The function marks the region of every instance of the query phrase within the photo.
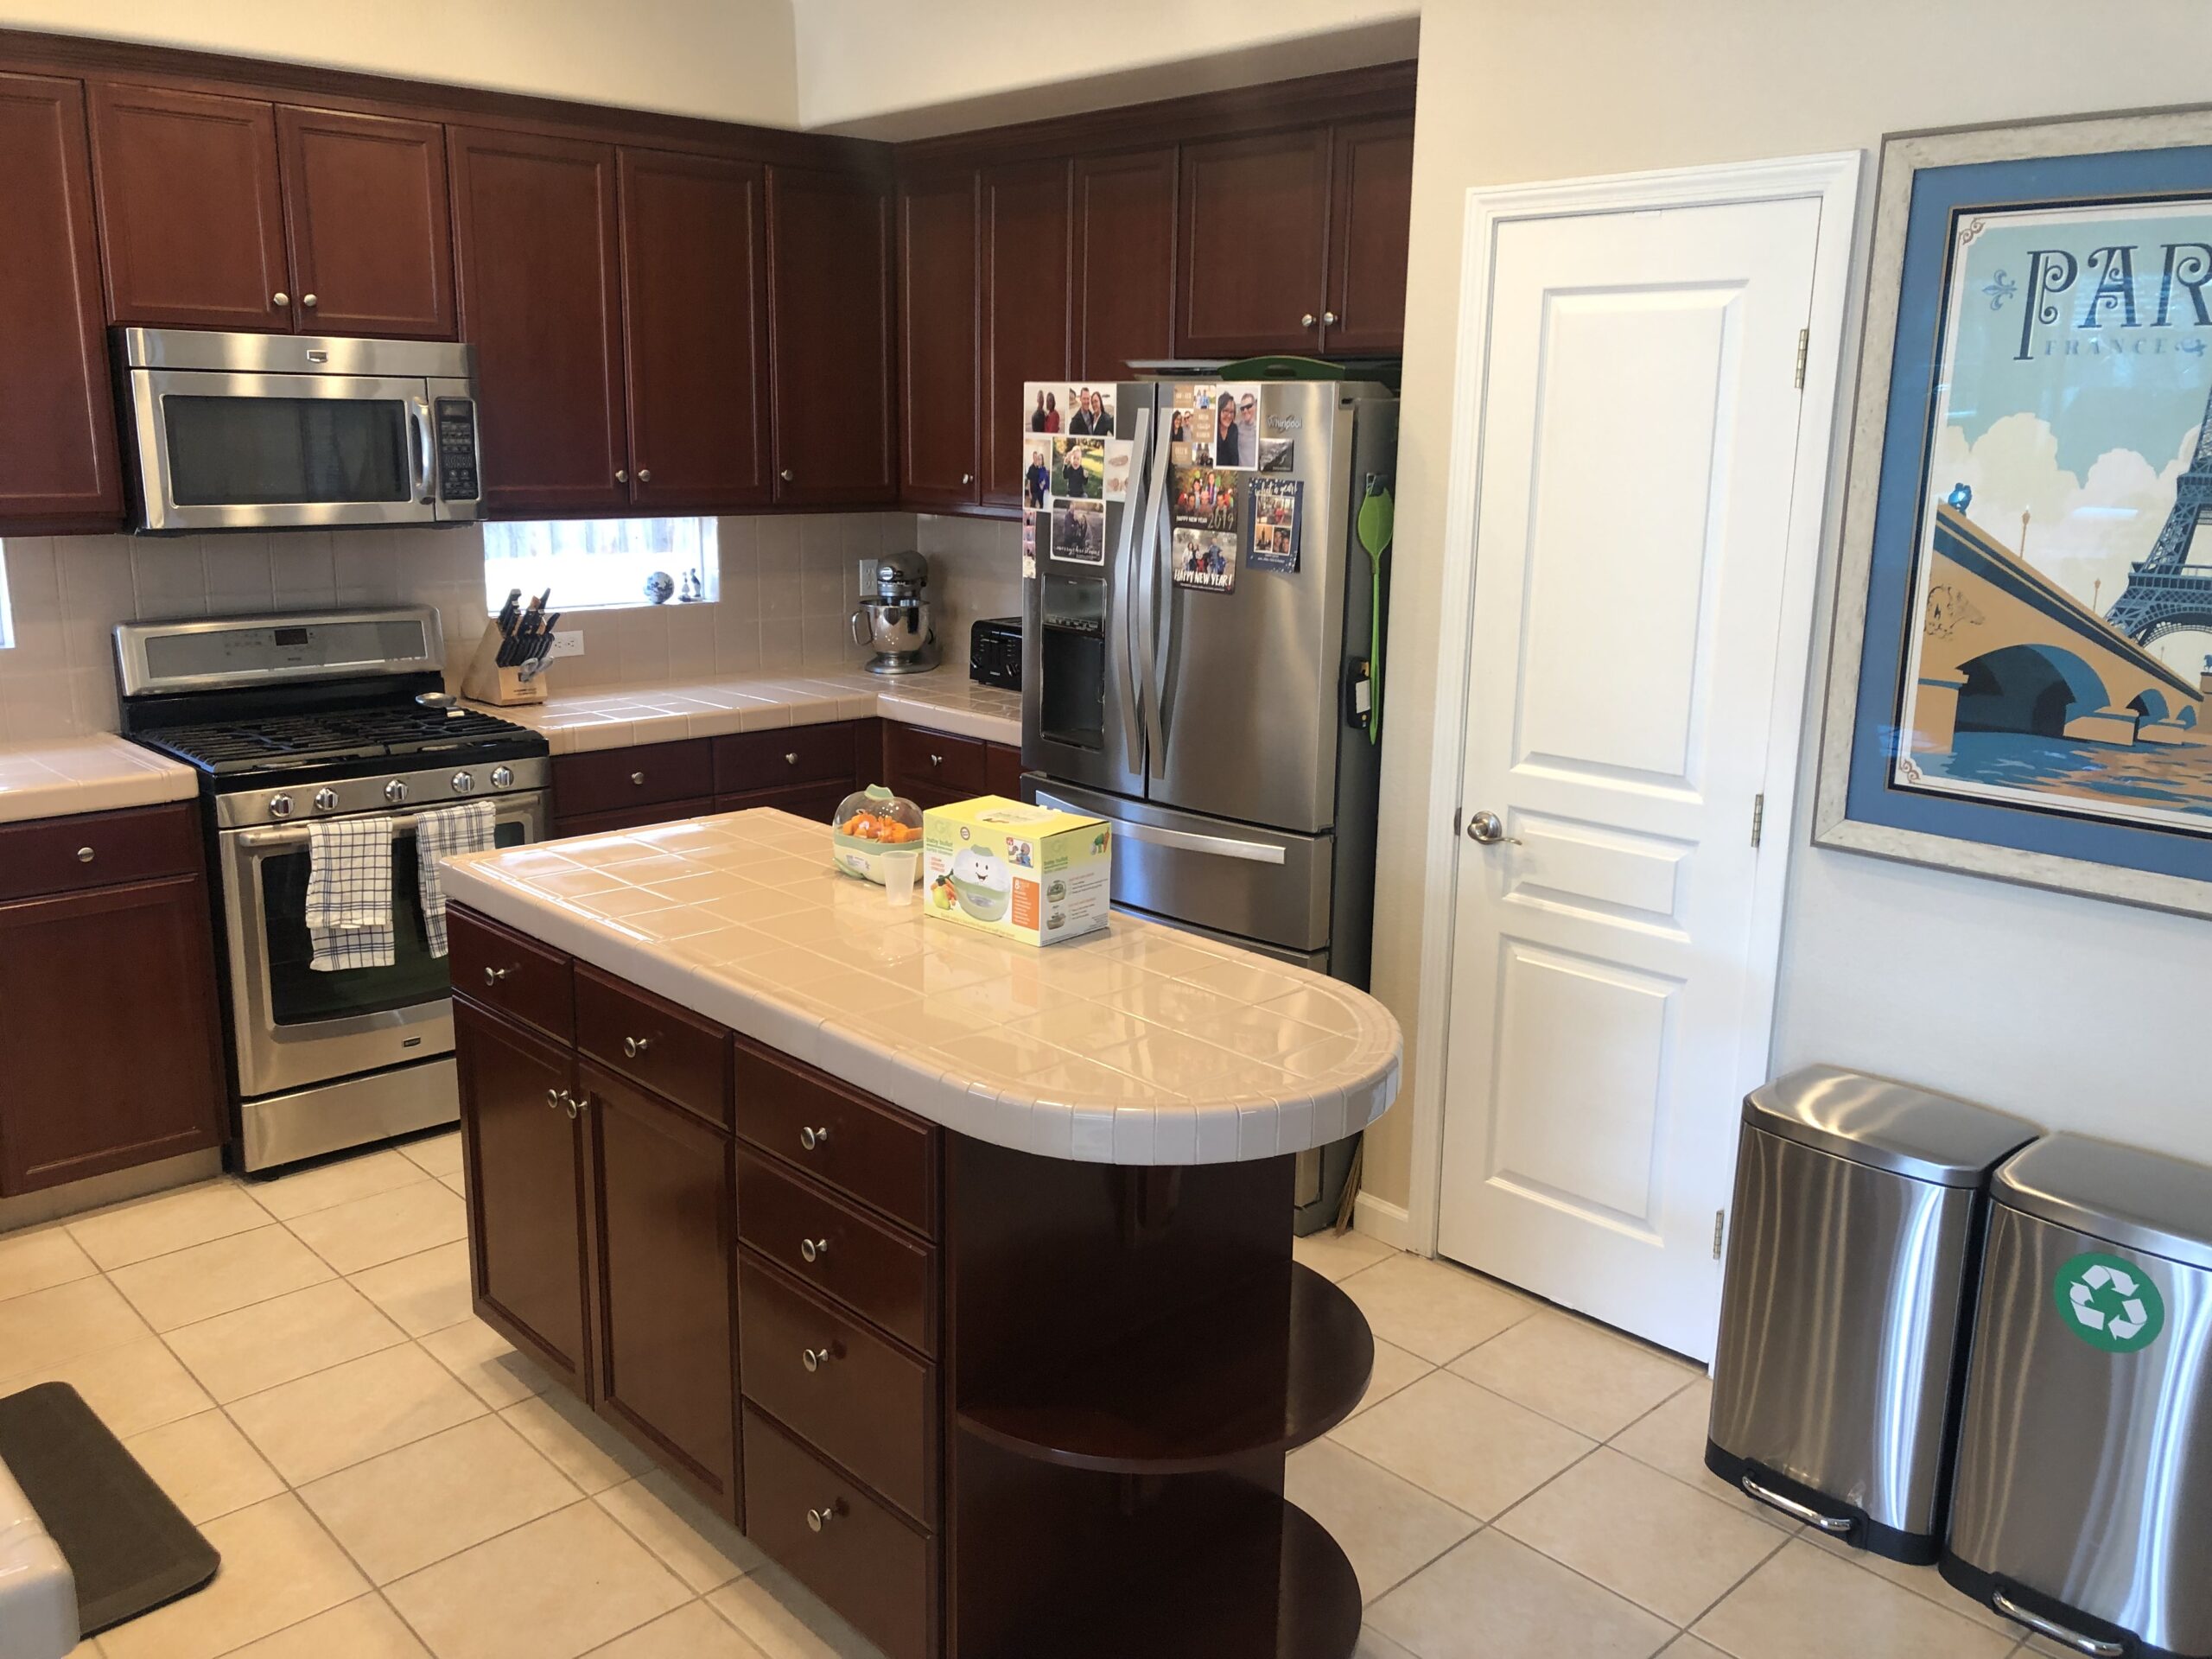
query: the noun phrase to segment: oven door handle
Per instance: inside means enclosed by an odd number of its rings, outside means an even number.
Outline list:
[[[237,844],[250,852],[305,846],[314,838],[311,827],[302,826],[280,830],[252,830],[237,832]],[[395,838],[412,831],[430,814],[395,814],[385,820]]]

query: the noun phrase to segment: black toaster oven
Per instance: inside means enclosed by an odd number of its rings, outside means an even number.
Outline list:
[[[973,682],[1012,690],[1021,690],[1023,648],[1022,625],[1020,618],[976,620],[971,626],[969,672]]]

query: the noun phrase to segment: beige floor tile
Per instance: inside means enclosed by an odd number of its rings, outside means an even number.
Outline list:
[[[430,1176],[438,1177],[461,1173],[463,1154],[461,1133],[455,1128],[440,1135],[404,1143],[396,1149]]]
[[[46,1382],[64,1381],[73,1386],[106,1427],[123,1439],[207,1410],[215,1403],[159,1337],[148,1336],[137,1341],[84,1355],[63,1363],[25,1372],[0,1382],[0,1393],[14,1392]]]
[[[231,1402],[228,1412],[246,1435],[289,1482],[297,1486],[483,1416],[489,1408],[416,1344],[404,1343]]]
[[[1342,1286],[1368,1319],[1375,1335],[1435,1363],[1444,1363],[1533,1314],[1539,1304],[1468,1270],[1445,1262],[1401,1254],[1352,1275]]]
[[[1374,1626],[1427,1659],[1648,1659],[1677,1635],[1673,1626],[1493,1529],[1478,1535],[1374,1605],[1368,1615]]]
[[[222,1411],[212,1409],[130,1437],[124,1446],[190,1521],[198,1526],[280,1494],[286,1484]]]
[[[459,1173],[437,1177],[439,1182],[457,1194],[466,1195],[466,1185],[464,1177]]]
[[[140,1260],[269,1225],[270,1215],[236,1183],[226,1179],[181,1191],[165,1193],[72,1220],[67,1226],[75,1240],[102,1268],[111,1270]]]
[[[296,1217],[289,1224],[306,1243],[341,1273],[353,1274],[459,1240],[466,1236],[465,1207],[461,1198],[434,1180],[427,1179]]]
[[[30,1372],[48,1373],[92,1354],[131,1343],[152,1334],[149,1326],[105,1279],[94,1277],[67,1282],[0,1302],[0,1383]]]
[[[1451,1367],[1454,1372],[1596,1439],[1607,1440],[1700,1377],[1686,1364],[1615,1335],[1590,1322],[1547,1308],[1460,1357]]]
[[[251,1182],[249,1190],[272,1216],[285,1221],[424,1180],[425,1171],[396,1150],[386,1148],[357,1154],[263,1181]]]
[[[554,1389],[506,1408],[500,1415],[587,1495],[594,1495],[645,1474],[655,1466],[651,1459],[633,1446],[565,1390]]]
[[[2001,1659],[2015,1646],[2015,1636],[1993,1631],[1801,1541],[1793,1541],[1694,1625],[1694,1634],[1737,1659],[1859,1659],[1872,1654],[1885,1659]]]
[[[1615,1436],[1611,1442],[1616,1448],[1779,1530],[1795,1534],[1798,1525],[1712,1474],[1703,1462],[1710,1411],[1711,1384],[1701,1378]]]
[[[1663,1650],[1660,1659],[1727,1659],[1719,1651],[1693,1635],[1683,1634]]]
[[[472,1294],[468,1247],[465,1239],[353,1274],[352,1283],[412,1336],[423,1336],[472,1317]]]
[[[1426,1360],[1378,1338],[1375,1339],[1375,1358],[1370,1381],[1353,1414],[1366,1410],[1428,1374],[1436,1368]]]
[[[1787,1541],[1770,1527],[1611,1448],[1601,1448],[1506,1513],[1494,1524],[1501,1530],[1679,1625],[1691,1624]]]
[[[1363,1629],[1351,1659],[1419,1659],[1411,1651],[1375,1629],[1370,1624]]]
[[[302,1486],[298,1494],[375,1583],[384,1586],[498,1535],[566,1507],[578,1497],[575,1486],[505,1422],[488,1414]]]
[[[1478,1522],[1339,1444],[1325,1439],[1300,1449],[1287,1460],[1285,1496],[1322,1525],[1343,1548],[1358,1577],[1363,1599],[1371,1602],[1475,1531]]]
[[[729,1621],[769,1659],[882,1659],[878,1650],[824,1604],[781,1569],[772,1565],[718,1589],[707,1598],[708,1603]]]
[[[1293,1258],[1334,1281],[1339,1281],[1396,1253],[1391,1247],[1355,1230],[1338,1235],[1325,1230],[1294,1240]]]
[[[0,1301],[92,1276],[99,1269],[64,1227],[58,1225],[0,1237]]]
[[[1837,1559],[1854,1564],[1987,1628],[2018,1637],[2022,1629],[1990,1608],[1951,1588],[1934,1566],[1911,1566],[1893,1561],[1830,1538],[1809,1528],[1793,1528],[1793,1534]]]
[[[372,1594],[349,1602],[238,1650],[230,1659],[429,1659],[428,1653],[381,1596]]]
[[[226,1403],[407,1340],[403,1332],[348,1284],[333,1281],[166,1333],[169,1345],[218,1402]]]
[[[1590,1452],[1592,1440],[1445,1371],[1439,1370],[1336,1428],[1331,1437],[1479,1520],[1495,1516]]]
[[[369,1586],[296,1497],[287,1493],[208,1523],[202,1531],[225,1560],[214,1580],[204,1590],[107,1631],[100,1638],[107,1659],[212,1659],[361,1595]]]
[[[498,1410],[545,1392],[554,1385],[550,1377],[488,1326],[473,1319],[420,1338],[421,1345],[490,1406]]]
[[[692,1599],[682,1583],[601,1510],[590,1502],[582,1502],[424,1569],[390,1587],[386,1595],[440,1659],[572,1659]]]
[[[112,1271],[111,1279],[155,1330],[166,1332],[332,1279],[334,1271],[282,1225],[271,1224],[154,1257]]]
[[[596,1500],[613,1518],[646,1546],[697,1593],[703,1594],[763,1564],[766,1557],[732,1526],[712,1514],[664,1473],[657,1470],[601,1493]]]
[[[762,1659],[761,1651],[702,1601],[694,1601],[594,1651],[588,1659]]]

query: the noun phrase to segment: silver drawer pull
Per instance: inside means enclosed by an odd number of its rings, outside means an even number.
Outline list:
[[[830,1349],[825,1347],[820,1349],[808,1348],[802,1351],[802,1363],[804,1370],[810,1374],[817,1373],[836,1357]]]
[[[1804,1523],[1834,1535],[1848,1534],[1856,1523],[1849,1518],[1829,1516],[1770,1489],[1746,1474],[1741,1480],[1741,1487],[1749,1496]]]
[[[626,1057],[635,1059],[645,1055],[652,1044],[649,1037],[626,1037],[623,1040],[623,1047]]]
[[[486,966],[484,970],[485,983],[487,987],[494,986],[510,976],[512,969]]]
[[[546,1092],[549,1107],[556,1110],[560,1109],[563,1091],[556,1088],[549,1088]]]
[[[932,766],[941,766],[944,763],[944,757],[939,753],[931,753],[929,758]]]
[[[841,1502],[835,1500],[819,1509],[810,1508],[806,1512],[806,1522],[810,1531],[820,1534],[835,1521],[842,1511]]]
[[[802,1127],[799,1135],[799,1141],[803,1149],[810,1152],[817,1150],[827,1145],[830,1138],[830,1129],[828,1126],[814,1127]]]
[[[643,786],[646,780],[646,775],[644,771],[632,772],[629,778],[634,786]]]
[[[2001,1591],[1993,1594],[1992,1604],[1995,1610],[2007,1618],[2060,1644],[2094,1659],[2121,1659],[2126,1650],[2121,1644],[2088,1637],[2024,1608]]]
[[[588,1099],[581,1100],[563,1090],[563,1099],[569,1119],[574,1122],[588,1106]]]
[[[819,1240],[810,1238],[803,1239],[800,1248],[801,1257],[808,1263],[817,1262],[829,1252],[830,1243],[826,1237]]]
[[[786,761],[787,765],[794,766],[798,763],[799,757],[796,752],[787,752],[784,757]]]
[[[88,864],[94,861],[96,855],[95,849],[89,846],[79,848],[75,855],[79,862]]]

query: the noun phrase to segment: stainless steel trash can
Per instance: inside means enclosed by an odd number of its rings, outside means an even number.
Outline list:
[[[1940,1570],[1962,1592],[2085,1655],[2212,1659],[2212,1169],[2084,1137],[2060,1135],[2025,1149],[1997,1172],[1961,1429],[1953,1522]]]
[[[1955,1361],[1964,1354],[1990,1171],[2039,1132],[2024,1120],[1901,1084],[1834,1067],[1815,1065],[1764,1085],[1745,1102],[1706,1462],[1719,1477],[1803,1522],[1889,1559],[1926,1565],[1940,1554],[1957,1395]]]

